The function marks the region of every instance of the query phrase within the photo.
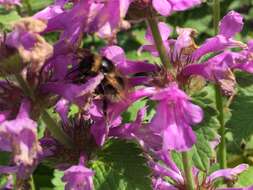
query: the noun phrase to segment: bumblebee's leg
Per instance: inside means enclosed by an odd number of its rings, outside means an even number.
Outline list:
[[[107,121],[107,112],[108,106],[108,102],[106,97],[103,98],[103,103],[102,107],[103,111],[103,114]]]
[[[105,119],[107,120],[107,115],[108,103],[105,90],[105,87],[103,83],[104,82],[100,83],[99,87],[98,88],[99,92],[102,96],[102,108],[103,114]]]

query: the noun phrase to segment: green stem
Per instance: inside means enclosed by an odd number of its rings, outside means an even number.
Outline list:
[[[220,1],[218,0],[213,0],[213,23],[215,34],[218,34],[219,27],[220,13]]]
[[[160,58],[162,62],[166,69],[171,67],[170,60],[167,52],[162,40],[162,38],[159,30],[157,21],[155,17],[149,16],[151,17],[147,18],[148,22],[149,25],[152,33],[152,35],[154,39],[156,47],[159,53]]]
[[[224,108],[222,95],[220,86],[216,84],[215,87],[215,93],[216,107],[219,113],[218,114],[218,118],[220,126],[219,130],[218,131],[221,138],[221,141],[219,145],[218,152],[218,157],[220,165],[220,168],[225,168],[227,167],[226,148],[225,130],[224,113]],[[213,0],[213,21],[215,34],[218,34],[219,27],[220,13],[220,1],[218,0]]]
[[[42,118],[46,125],[46,126],[49,130],[54,138],[56,138],[59,142],[63,144],[67,147],[71,148],[73,145],[72,141],[71,140],[57,124],[52,117],[48,114],[46,110],[44,112],[43,110]],[[31,89],[29,85],[20,74],[16,74],[15,76],[17,81],[24,92],[26,96],[31,98],[33,102],[35,102],[37,101],[32,89]]]
[[[35,183],[34,182],[33,175],[31,175],[29,179],[29,183],[30,187],[31,190],[36,190]]]
[[[16,10],[19,16],[22,16],[22,12],[20,6],[18,5],[16,5]]]
[[[27,97],[29,97],[34,101],[35,101],[35,97],[33,92],[29,85],[27,83],[24,79],[21,74],[15,74],[16,79],[23,91]]]
[[[227,162],[226,147],[225,130],[224,113],[224,111],[223,106],[224,108],[223,101],[220,86],[216,84],[215,87],[215,91],[216,107],[219,113],[218,114],[218,118],[220,126],[218,132],[221,138],[221,141],[218,148],[218,156],[220,167],[221,169],[227,168]]]
[[[61,128],[48,113],[47,111],[44,111],[42,115],[42,118],[46,125],[46,126],[49,130],[54,138],[55,138],[61,143],[65,145],[66,147],[71,148],[73,147],[73,143],[69,136],[65,134],[63,130]]]
[[[193,176],[192,172],[192,168],[191,157],[189,152],[182,152],[182,158],[184,170],[185,179],[186,190],[195,190],[195,185]]]
[[[30,17],[33,13],[32,8],[29,0],[24,0],[25,5],[26,3],[27,11]]]

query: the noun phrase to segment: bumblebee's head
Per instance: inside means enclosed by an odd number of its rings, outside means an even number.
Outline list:
[[[102,72],[106,74],[107,73],[109,73],[115,71],[115,66],[112,61],[104,57],[103,56],[101,64],[101,68]]]

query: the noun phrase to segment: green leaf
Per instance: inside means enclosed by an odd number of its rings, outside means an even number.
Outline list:
[[[248,170],[244,172],[240,175],[238,180],[237,183],[238,184],[243,187],[249,186],[253,184],[253,176],[252,178],[253,174],[253,166],[250,166]]]
[[[54,170],[53,179],[51,181],[54,186],[54,188],[52,189],[57,190],[63,190],[65,185],[63,181],[61,180],[64,174],[64,172],[58,170]]]
[[[63,172],[49,167],[42,164],[40,164],[36,169],[33,175],[36,188],[36,189],[45,190],[63,190],[64,188],[64,184],[61,179],[63,175]]]
[[[30,0],[30,5],[31,3],[32,9],[35,13],[36,12],[44,8],[53,3],[53,0],[45,0],[41,1],[35,0]]]
[[[98,160],[92,162],[91,167],[95,171],[94,184],[96,190],[103,190],[107,189],[114,190],[151,190],[151,179],[149,178],[150,172],[149,168],[147,167],[145,158],[141,154],[142,152],[135,143],[118,140],[112,140],[106,144],[104,149],[98,153]]]
[[[5,189],[3,188],[8,181],[7,176],[5,175],[0,175],[0,189]]]
[[[34,181],[36,188],[37,189],[41,189],[43,190],[50,189],[52,190],[54,186],[51,181],[52,181],[54,172],[54,170],[44,165],[40,164],[36,169],[34,173],[33,172]]]
[[[11,157],[11,153],[7,152],[0,151],[0,165],[8,165]]]
[[[241,73],[237,73],[237,80],[239,85],[238,90],[238,92],[232,103],[231,108],[232,117],[230,119],[227,124],[228,129],[232,132],[233,140],[233,146],[240,146],[240,143],[244,140],[248,142],[253,134],[253,111],[252,113],[253,107],[253,76],[251,75]]]
[[[135,120],[137,113],[140,109],[146,105],[147,101],[147,99],[144,99],[137,101],[130,106],[127,111],[123,113],[123,120],[126,124],[127,123]]]
[[[176,164],[178,168],[182,171],[184,170],[184,168],[182,160],[182,154],[178,152],[174,151],[172,151],[171,154],[171,156],[173,160]]]
[[[12,12],[7,12],[1,9],[0,10],[0,25],[3,25],[3,28],[8,29],[10,29],[10,24],[11,24],[16,21],[20,19],[21,18],[15,10],[11,11]]]
[[[193,146],[192,151],[193,155],[192,157],[194,165],[199,169],[203,171],[208,171],[210,164],[210,159],[212,156],[212,150],[211,148],[208,139],[209,141],[210,137],[207,131],[209,130],[202,128],[200,128],[197,132],[196,130],[197,141],[195,145]],[[211,133],[211,129],[210,132]]]
[[[201,106],[201,107],[204,111],[204,117],[202,122],[198,125],[193,127],[193,130],[194,128],[197,139],[196,143],[193,147],[192,150],[192,154],[193,164],[199,169],[203,171],[208,171],[210,166],[210,160],[213,156],[213,151],[210,146],[210,141],[213,141],[216,137],[217,139],[217,134],[216,130],[219,126],[219,124],[217,118],[217,113],[215,109],[214,98],[214,92],[213,87],[210,85],[204,88],[198,93],[193,96],[194,102],[195,103]]]

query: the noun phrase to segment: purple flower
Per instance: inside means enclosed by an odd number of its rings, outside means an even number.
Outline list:
[[[40,20],[47,21],[51,19],[64,12],[64,6],[67,2],[67,0],[56,0],[54,4],[46,7],[46,8],[38,12],[34,15],[33,14],[33,18],[39,19]]]
[[[166,181],[165,181],[161,178],[156,178],[158,179],[153,178],[152,180],[153,190],[178,190],[178,188],[177,188],[171,184]]]
[[[151,97],[152,100],[156,100],[158,102],[155,115],[152,120],[149,126],[153,131],[160,133],[163,137],[163,150],[170,150],[185,151],[190,149],[196,140],[195,134],[191,128],[192,125],[196,124],[201,122],[203,117],[203,113],[202,109],[198,106],[191,103],[189,97],[182,91],[178,87],[176,83],[172,83],[166,88],[158,90],[155,95]]]
[[[13,156],[13,162],[16,166],[0,166],[0,173],[11,173],[16,172],[19,178],[26,178],[35,167],[38,163],[38,159],[42,151],[37,138],[37,131],[36,129],[37,125],[34,121],[29,118],[30,104],[25,100],[22,104],[16,119],[0,123],[0,149],[8,152],[12,152]]]
[[[229,96],[233,94],[234,94],[234,90],[236,85],[236,81],[231,69],[232,69],[232,65],[235,61],[233,58],[233,53],[231,52],[225,52],[223,53],[218,55],[201,64],[194,64],[187,66],[183,69],[181,75],[182,73],[183,77],[187,77],[193,75],[199,75],[205,78],[206,80],[219,84],[224,94]]]
[[[150,127],[149,126],[142,123],[146,112],[146,108],[144,106],[138,113],[135,121],[131,123],[129,123],[115,127],[112,127],[109,132],[109,135],[113,137],[117,137],[127,139],[129,140],[132,139],[136,140],[144,150],[149,151],[160,151],[162,148],[163,139],[161,135],[152,131]]]
[[[48,20],[48,26],[46,32],[63,30],[59,43],[64,46],[68,45],[72,45],[76,43],[79,43],[83,33],[98,32],[101,37],[115,36],[115,30],[121,27],[122,20],[127,12],[128,7],[130,3],[129,0],[117,0],[103,1],[85,0],[81,0],[76,2],[70,10],[66,10],[62,13],[55,16]],[[69,44],[63,44],[68,40]],[[50,15],[55,15],[54,13]]]
[[[193,58],[196,60],[201,59],[199,58],[208,53],[221,51],[225,49],[225,48],[236,47],[245,47],[245,45],[240,42],[233,39],[234,36],[242,30],[243,26],[243,17],[238,13],[234,11],[230,11],[227,15],[224,16],[219,25],[219,31],[218,35],[206,40],[193,54]]]
[[[179,11],[183,11],[193,7],[197,5],[201,4],[201,0],[152,0],[152,3],[155,10],[160,14],[164,16],[168,16],[172,14],[174,12]]]
[[[93,190],[93,179],[94,172],[90,169],[86,168],[82,162],[80,162],[79,165],[76,165],[72,166],[66,170],[64,171],[64,175],[62,178],[62,179],[65,183],[66,181],[65,190]]]
[[[136,74],[145,72],[148,73],[153,73],[157,72],[159,69],[158,65],[150,64],[146,61],[134,61],[126,59],[125,53],[123,49],[121,47],[117,46],[107,46],[101,50],[101,54],[114,63],[117,69],[121,74],[127,78],[127,83],[129,88],[140,85],[149,84],[149,81],[153,78],[149,76],[135,76]]]
[[[74,103],[81,107],[85,107],[85,111],[90,114],[91,119],[93,120],[93,124],[91,128],[91,133],[93,134],[98,145],[103,145],[109,132],[109,128],[119,125],[120,121],[120,114],[124,111],[134,102],[143,97],[148,96],[154,92],[154,88],[143,88],[135,91],[134,89],[132,90],[126,91],[122,100],[108,103],[107,115],[106,118],[103,109],[103,98],[98,96],[94,99],[92,95],[99,85],[103,82],[104,75],[101,71],[97,76],[87,79],[86,83],[80,84],[74,83],[74,79],[75,73],[73,73],[73,79],[65,79],[61,81],[53,82],[49,82],[41,87],[42,91],[46,93],[50,92],[56,94],[65,99],[69,102]],[[140,80],[136,80],[136,78],[131,76],[137,73],[149,72],[153,72],[157,70],[157,66],[149,64],[145,61],[131,61],[126,59],[123,49],[117,46],[109,46],[101,50],[101,55],[112,61],[115,65],[120,74],[125,77],[127,81],[126,84],[131,89],[135,86],[142,84],[147,77],[145,77]],[[79,71],[77,71],[77,75],[80,75]],[[61,72],[65,73],[66,71]],[[64,120],[66,121],[66,117]]]
[[[139,73],[150,72],[154,72],[158,70],[157,66],[152,64],[150,64],[146,61],[135,61],[127,60],[124,50],[121,47],[117,46],[107,46],[101,50],[101,54],[113,62],[118,70],[124,75],[131,75]]]
[[[201,122],[203,116],[203,112],[201,108],[191,103],[189,98],[184,92],[179,89],[175,83],[173,83],[168,87],[163,89],[157,90],[150,95],[152,100],[156,100],[158,103],[155,116],[152,118],[151,123],[147,124],[142,124],[142,119],[144,115],[145,109],[140,111],[135,122],[127,124],[114,128],[110,129],[110,135],[128,139],[136,139],[146,150],[163,151],[171,150],[184,151],[190,149],[195,142],[196,138],[194,133],[191,128],[191,125]]]
[[[20,0],[0,0],[0,4],[7,5],[5,4],[12,5],[20,5]]]
[[[116,102],[111,102],[108,107],[107,112],[107,116],[105,119],[104,116],[102,106],[102,102],[96,105],[96,111],[91,113],[92,116],[95,120],[95,122],[91,129],[91,131],[95,138],[98,145],[100,146],[104,144],[106,138],[110,132],[111,128],[113,129],[115,127],[121,124],[121,120],[120,115],[132,104],[136,101],[142,98],[147,97],[151,95],[155,92],[155,88],[142,88],[128,94],[127,95],[122,101]]]
[[[98,74],[98,75],[94,77],[89,79],[86,83],[80,85],[69,82],[68,81],[64,82],[49,82],[41,87],[43,92],[46,93],[50,92],[53,93],[57,94],[69,101],[75,103],[80,106],[82,106],[86,103],[85,100],[93,93],[104,77],[102,74]]]
[[[252,62],[250,58],[252,50],[252,44],[250,43],[246,46],[240,42],[233,39],[233,36],[242,30],[243,24],[243,19],[241,15],[234,11],[230,11],[221,21],[219,27],[219,34],[207,40],[199,48],[195,43],[193,38],[196,34],[195,30],[188,28],[177,28],[178,38],[175,40],[167,40],[170,31],[163,24],[159,23],[159,29],[165,46],[170,57],[171,63],[175,69],[177,77],[179,83],[185,84],[185,82],[190,76],[195,74],[203,76],[207,80],[217,83],[221,86],[225,94],[229,95],[233,93],[235,84],[235,79],[231,70],[236,69],[241,69],[250,72],[252,71]],[[234,53],[227,51],[216,56],[200,64],[195,64],[202,62],[201,58],[208,53],[218,52],[233,47],[240,47],[246,49],[238,53]],[[158,55],[154,45],[148,45],[141,48],[147,51],[149,51],[154,55]],[[146,36],[150,36],[146,39],[152,43],[152,39],[149,34]]]
[[[185,189],[185,178],[170,157],[170,155],[166,152],[162,152],[164,153],[158,154],[156,159],[163,161],[161,162],[157,163],[151,160],[150,165],[153,170],[154,175],[153,180],[153,189],[156,190],[168,190],[166,189],[176,190]],[[234,181],[236,180],[238,175],[246,170],[247,170],[248,166],[247,164],[241,164],[237,166],[238,167],[218,170],[212,173],[208,176],[204,178],[198,178],[199,172],[196,168],[193,168],[192,171],[194,176],[196,188],[199,189],[203,188],[209,190],[216,188],[215,184],[216,180],[220,179],[221,178],[228,180]],[[168,183],[170,182],[163,180],[167,177],[168,177],[174,182],[172,183]],[[232,188],[221,188],[224,190],[234,189]],[[236,188],[239,190],[243,190],[248,188]]]
[[[123,19],[125,16],[129,7],[131,0],[110,0],[112,1],[107,1],[103,8],[100,10],[96,10],[99,12],[95,20],[94,21],[93,25],[97,25],[98,29],[98,35],[102,38],[113,38],[117,37],[115,36],[119,29],[130,28],[129,24],[125,21]]]
[[[235,167],[236,168],[231,168],[223,169],[216,171],[209,175],[206,180],[208,184],[209,183],[214,182],[216,180],[221,177],[225,178],[225,179],[233,181],[236,180],[238,174],[239,174],[248,169],[249,166],[246,164],[241,164]]]
[[[11,47],[17,49],[24,63],[29,63],[32,71],[36,72],[40,70],[46,60],[52,55],[53,51],[53,47],[48,43],[45,40],[39,33],[43,31],[46,27],[46,25],[43,21],[33,18],[28,18],[23,18],[15,23],[13,29],[13,31],[7,35],[6,41],[6,45]]]
[[[0,5],[4,6],[8,11],[10,9],[15,5],[21,6],[21,4],[20,0],[0,0]]]
[[[252,44],[250,41],[246,47],[246,45],[233,39],[233,36],[242,30],[243,24],[243,19],[241,15],[234,11],[230,11],[221,21],[219,27],[219,34],[207,40],[199,48],[195,43],[193,38],[196,34],[195,30],[188,28],[177,28],[178,38],[175,40],[167,39],[170,32],[164,25],[160,23],[159,28],[165,46],[170,57],[171,63],[174,67],[179,84],[185,84],[188,79],[193,75],[199,75],[205,78],[207,80],[219,84],[224,94],[228,96],[232,95],[235,90],[236,81],[232,71],[235,69],[240,69],[249,72],[253,72],[252,51]],[[149,51],[154,55],[158,55],[154,45],[148,45],[141,48],[147,51]],[[223,52],[203,62],[202,57],[209,53],[215,53],[223,50]],[[237,47],[244,48],[240,52],[224,51],[225,50],[233,47]],[[152,43],[152,39],[149,34],[148,40]]]

